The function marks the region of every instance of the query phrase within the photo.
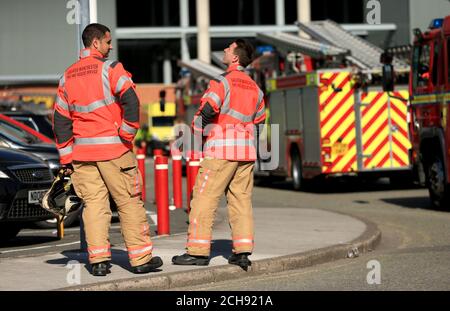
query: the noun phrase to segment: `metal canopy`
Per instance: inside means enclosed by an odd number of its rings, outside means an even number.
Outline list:
[[[338,47],[337,46],[321,42],[309,39],[302,38],[296,35],[285,33],[279,32],[274,33],[257,33],[257,39],[264,42],[275,46],[279,49],[281,49],[287,52],[292,51],[298,52],[315,58],[319,58],[327,56],[344,56],[350,52],[347,49]]]
[[[212,79],[218,76],[224,72],[225,71],[215,66],[201,61],[197,59],[192,59],[194,60],[179,61],[179,65],[182,67],[187,67],[193,74],[197,75],[201,75],[206,77],[210,79]]]

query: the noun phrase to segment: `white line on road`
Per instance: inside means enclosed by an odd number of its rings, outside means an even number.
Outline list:
[[[16,252],[20,252],[34,250],[44,249],[49,248],[66,246],[70,245],[79,244],[80,242],[81,241],[77,241],[75,242],[65,243],[61,244],[44,246],[28,248],[19,249],[13,250],[1,251],[0,254],[12,253]]]

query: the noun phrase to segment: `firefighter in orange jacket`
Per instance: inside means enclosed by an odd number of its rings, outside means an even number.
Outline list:
[[[141,177],[138,171],[135,155],[131,152],[133,139],[139,127],[139,102],[131,76],[124,68],[120,62],[108,60],[108,54],[112,48],[110,31],[106,26],[99,24],[90,24],[83,30],[82,39],[85,47],[80,54],[80,59],[66,70],[60,81],[54,110],[53,125],[61,163],[74,173],[71,176],[76,193],[85,203],[83,218],[88,249],[89,261],[92,266],[92,275],[103,276],[109,273],[109,263],[111,256],[109,233],[111,214],[109,199],[109,193],[116,203],[120,218],[122,231],[133,273],[145,273],[153,271],[163,264],[160,257],[152,257],[152,243],[150,237],[150,230],[141,196]]]
[[[204,150],[205,157],[200,166],[193,192],[189,222],[187,249],[186,254],[172,257],[172,262],[177,265],[208,265],[213,224],[215,212],[218,206],[221,195],[225,193],[227,199],[229,219],[232,232],[233,253],[227,261],[231,264],[239,265],[246,270],[251,263],[248,257],[252,252],[254,235],[251,197],[253,186],[253,169],[257,154],[255,143],[255,125],[263,124],[265,117],[265,106],[263,93],[254,81],[244,72],[244,68],[252,61],[253,47],[244,40],[237,39],[225,51],[223,62],[228,66],[226,73],[210,81],[209,87],[202,98],[200,107],[194,118],[192,126],[194,133],[201,133],[206,139]]]

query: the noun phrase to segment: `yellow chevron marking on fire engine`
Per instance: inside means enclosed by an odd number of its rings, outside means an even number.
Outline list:
[[[322,128],[322,133],[325,135],[329,132],[344,115],[348,110],[353,108],[354,103],[354,99],[353,94],[350,98],[345,101],[345,102],[336,112]],[[353,110],[346,118],[344,122],[349,120],[349,118],[351,122],[354,122],[355,116]],[[341,128],[344,126],[340,125],[339,124],[339,129],[344,130],[347,128]],[[338,100],[337,99],[333,99],[333,103]]]
[[[385,139],[389,136],[389,129],[387,121],[388,117],[387,102],[387,94],[383,94],[373,105],[372,107],[364,106],[361,110],[362,114],[368,109],[370,109],[366,114],[362,116],[362,130],[366,127],[372,119],[376,120],[362,134],[363,154],[371,157],[369,158],[363,158],[363,166],[366,168],[371,168],[378,164],[390,152],[389,141]],[[369,92],[362,103],[369,104],[373,102],[379,94],[378,92]],[[390,161],[386,161],[381,167],[390,166]],[[378,131],[378,133],[368,145],[369,141]]]
[[[357,150],[356,149],[356,143],[346,154],[332,169],[333,172],[342,172],[344,168],[349,162],[356,154]],[[350,170],[357,171],[357,162],[358,161],[354,160],[350,168]]]
[[[322,116],[324,120],[330,112],[332,112],[335,107],[344,97],[351,88],[350,81],[342,87],[342,91],[338,92],[334,91],[331,84],[329,85],[327,90],[321,94],[320,99],[321,104],[325,103],[326,101],[334,95],[332,101],[325,106],[322,110]],[[339,73],[338,75],[332,83],[336,89],[349,75],[348,71],[343,73]]]
[[[356,154],[356,143],[350,149],[349,145],[355,140],[355,129],[351,128],[355,121],[355,115],[353,110],[354,100],[354,96],[352,93],[352,86],[350,80],[341,87],[341,92],[335,92],[330,84],[327,89],[320,94],[320,102],[322,106],[321,115],[321,122],[327,121],[322,125],[321,132],[322,137],[329,136],[331,147],[341,139],[341,143],[349,148],[345,154],[341,155],[332,153],[330,161],[334,162],[338,160],[332,168],[323,167],[323,172],[342,172]],[[332,83],[336,89],[349,77],[349,72],[340,72]],[[329,79],[334,73],[327,73],[322,75],[322,79]],[[357,162],[353,160],[351,168],[356,171],[357,167]],[[329,100],[326,106],[322,105]]]
[[[385,93],[383,96],[382,95],[374,105],[373,103],[373,107],[367,106],[363,106],[361,109],[361,114],[362,114],[367,110],[369,111],[365,113],[365,114],[362,119],[362,128],[364,128],[367,124],[374,116],[380,112],[381,108],[386,105],[387,100],[387,96]],[[372,92],[368,94],[368,95],[363,101],[363,103],[368,105],[369,104],[373,101],[374,101],[377,94],[377,92]]]
[[[409,154],[408,150],[412,147],[411,143],[409,139],[409,130],[406,117],[408,112],[407,102],[395,98],[391,98],[391,116],[392,119],[396,124],[400,130],[396,131],[393,131],[392,135],[393,139],[392,146],[392,150],[395,155],[393,161],[393,167],[404,167],[405,164],[410,166],[410,161]],[[404,99],[408,98],[408,91],[404,90],[399,92]],[[396,144],[395,140],[401,145],[400,147]],[[396,158],[397,156],[401,161],[400,163]],[[397,109],[401,114],[396,111]]]

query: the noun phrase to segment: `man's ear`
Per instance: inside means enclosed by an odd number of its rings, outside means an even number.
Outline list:
[[[92,42],[92,46],[96,49],[98,49],[99,45],[99,40],[96,38],[94,38]]]

